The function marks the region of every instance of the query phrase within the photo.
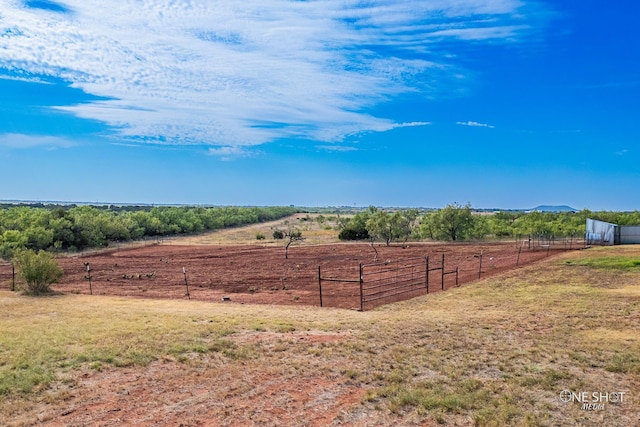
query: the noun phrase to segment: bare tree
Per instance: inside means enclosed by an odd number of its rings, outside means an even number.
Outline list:
[[[284,235],[287,240],[287,242],[285,248],[285,259],[288,259],[288,251],[289,247],[293,242],[300,241],[304,240],[304,238],[301,231],[293,229],[294,230],[290,229],[285,232],[284,231]]]
[[[374,257],[373,262],[377,262],[378,258],[378,252],[375,246],[375,241],[377,238],[377,236],[375,235],[370,235],[370,244],[375,253]]]

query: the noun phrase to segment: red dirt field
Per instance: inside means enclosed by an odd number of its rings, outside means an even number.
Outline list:
[[[191,299],[220,302],[224,299],[227,303],[288,304],[320,305],[318,274],[319,266],[323,278],[336,278],[352,282],[322,281],[323,305],[351,309],[360,309],[359,276],[359,265],[373,263],[375,254],[370,244],[342,244],[290,246],[288,260],[283,247],[248,245],[196,246],[158,245],[122,250],[116,250],[89,255],[60,258],[59,262],[65,273],[61,282],[52,286],[54,290],[65,293],[90,293],[90,287],[87,279],[86,262],[91,267],[91,291],[94,295],[131,296],[150,298]],[[429,244],[413,243],[404,248],[399,245],[376,245],[379,261],[392,265],[400,260],[428,256],[431,268],[440,266],[444,253],[446,274],[444,289],[456,286],[455,270],[458,266],[458,285],[478,279],[482,253],[482,277],[522,266],[569,249],[561,243],[552,248],[522,249],[520,255],[514,243],[455,244]],[[442,290],[442,270],[429,272],[429,292]],[[378,305],[423,294],[427,289],[419,289],[405,295],[382,299],[363,308],[368,309]],[[188,296],[183,267],[187,270]],[[8,283],[8,277],[0,277],[0,283]],[[417,264],[424,264],[424,260],[417,260]]]

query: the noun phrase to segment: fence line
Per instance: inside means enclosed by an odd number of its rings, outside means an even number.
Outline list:
[[[428,294],[433,291],[432,287],[434,283],[431,276],[436,272],[440,285],[440,290],[444,291],[447,276],[455,276],[455,287],[459,287],[462,269],[460,265],[446,269],[446,257],[444,253],[438,259],[428,256],[411,258],[359,265],[359,279],[347,279],[332,277],[323,277],[320,265],[318,269],[318,278],[321,306],[323,306],[323,282],[340,282],[350,284],[358,284],[359,289],[360,311],[379,306],[384,304],[412,298],[424,294]],[[481,251],[480,254],[474,255],[472,259],[477,259],[477,267],[466,268],[468,281],[481,278],[483,273],[487,273],[486,268],[495,268],[494,257],[489,257],[489,263],[483,263],[483,258],[491,254]],[[544,257],[549,256],[551,247],[555,242],[551,241],[544,245],[539,243],[532,249],[525,248],[528,254],[544,253]],[[523,246],[518,246],[515,267],[520,265]],[[563,242],[565,249],[567,242]]]
[[[405,299],[425,293],[429,294],[430,272],[440,271],[439,277],[441,282],[441,289],[445,290],[445,277],[455,274],[455,287],[459,285],[459,266],[447,271],[445,267],[445,254],[443,254],[438,267],[430,263],[429,256],[409,258],[399,260],[365,264],[359,264],[359,279],[347,279],[331,277],[323,277],[321,266],[318,266],[318,283],[320,304],[321,308],[325,305],[323,297],[323,282],[336,282],[358,285],[360,312],[371,306],[376,306],[386,303]]]
[[[313,275],[315,266],[303,270],[290,281],[273,282],[283,290],[287,287],[301,285],[303,291],[296,296],[296,302],[315,305],[368,310],[383,304],[399,301],[450,288],[480,278],[485,274],[504,270],[548,256],[551,249],[564,249],[573,242],[552,241],[547,245],[538,245],[530,250],[520,245],[513,248],[513,252],[503,253],[486,246],[482,251],[457,251],[405,258],[374,263],[352,264],[346,268],[341,264],[337,267],[327,261],[317,268],[317,276]],[[99,267],[89,272],[85,271],[86,266],[79,262],[77,271],[70,269],[66,272],[79,278],[62,286],[74,293],[103,294],[102,284],[109,286],[108,294],[115,295],[211,300],[213,292],[252,294],[251,276],[241,277],[238,283],[213,284],[209,278],[201,273],[196,266],[191,266],[188,282],[181,265],[176,267],[175,275],[160,271],[157,277],[154,270],[151,277],[143,272],[130,277],[115,272],[113,265]],[[20,283],[13,284],[11,263],[0,261],[0,289],[20,288]],[[107,282],[118,282],[118,288]],[[317,280],[317,289],[313,284]],[[237,284],[240,290],[234,289]]]
[[[362,280],[355,280],[335,278],[325,277],[323,279],[321,272],[321,267],[319,264],[318,269],[318,277],[319,295],[320,307],[324,307],[323,300],[322,281],[329,282],[353,283],[360,283]]]

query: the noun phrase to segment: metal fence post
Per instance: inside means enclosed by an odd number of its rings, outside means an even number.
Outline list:
[[[441,289],[444,290],[444,286],[445,270],[445,255],[443,252],[442,256],[441,273],[442,271],[441,278]]]
[[[429,292],[429,256],[426,256],[426,269],[425,274],[426,290],[427,295]]]
[[[320,307],[323,307],[322,291],[321,274],[321,267],[319,264],[318,269],[318,275],[319,293],[320,303]]]
[[[190,295],[188,286],[187,275],[186,268],[184,267],[181,269],[183,270],[184,280],[186,288],[186,293],[189,300],[190,300]]]
[[[363,270],[362,263],[360,263],[359,268],[359,277],[360,297],[360,311],[364,311],[364,305],[363,284]]]
[[[86,270],[87,274],[86,279],[88,280],[89,284],[90,291],[90,295],[92,295],[92,283],[91,268],[89,263],[87,261],[86,266]]]

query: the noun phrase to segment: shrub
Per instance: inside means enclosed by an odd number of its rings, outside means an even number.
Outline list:
[[[284,232],[283,232],[280,230],[274,230],[273,234],[273,238],[277,240],[284,239]]]
[[[370,238],[368,231],[364,228],[354,228],[348,227],[350,228],[345,228],[341,230],[338,236],[340,240],[362,240]]]
[[[14,263],[16,267],[18,276],[24,281],[24,290],[27,295],[37,296],[51,292],[50,285],[56,282],[63,276],[63,272],[55,260],[53,255],[42,250],[37,253],[32,250],[23,250],[18,252],[14,256]]]
[[[256,234],[256,239],[259,240],[263,240],[265,239],[265,235],[259,232],[259,233]]]
[[[367,227],[367,222],[372,212],[371,209],[369,211],[361,212],[357,214],[350,219],[343,222],[341,231],[338,236],[340,240],[364,240],[370,238],[369,231]]]

